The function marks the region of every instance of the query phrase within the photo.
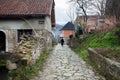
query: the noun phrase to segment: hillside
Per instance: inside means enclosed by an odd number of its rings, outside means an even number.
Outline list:
[[[120,60],[120,53],[118,52],[120,49],[120,40],[119,42],[120,34],[119,36],[120,32],[120,29],[118,28],[116,28],[108,32],[98,32],[93,34],[87,35],[87,37],[83,39],[78,40],[80,41],[79,46],[73,47],[74,51],[78,53],[82,58],[86,60],[88,56],[88,54],[87,49],[90,48],[99,48],[100,52],[101,51],[104,50],[102,51],[106,50],[106,53],[113,53],[115,54],[107,55],[105,56],[112,58],[117,58],[117,60]]]

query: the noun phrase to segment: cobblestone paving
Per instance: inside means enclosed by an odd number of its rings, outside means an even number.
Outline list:
[[[34,80],[99,80],[99,76],[96,76],[94,72],[93,72],[91,67],[87,65],[86,64],[82,59],[77,56],[79,55],[77,55],[66,45],[63,46],[63,47],[59,44],[58,44],[53,51],[53,52],[47,60],[47,62],[44,67],[42,72],[40,71],[38,76],[33,79]]]

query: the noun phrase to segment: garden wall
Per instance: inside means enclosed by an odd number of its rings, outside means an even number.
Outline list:
[[[90,60],[93,64],[94,62],[94,64],[98,70],[100,74],[106,78],[106,80],[120,80],[120,63],[115,61],[111,60],[110,59],[103,56],[94,50],[95,49],[90,48],[88,49],[89,57]]]

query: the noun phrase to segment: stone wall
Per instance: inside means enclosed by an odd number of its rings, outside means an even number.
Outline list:
[[[44,52],[49,50],[52,46],[52,38],[51,40],[52,33],[51,33],[48,31],[44,29],[42,30],[35,30],[39,36],[35,36],[35,35],[30,36],[24,35],[21,39],[21,41],[17,44],[16,48],[12,48],[15,50],[10,54],[9,52],[9,55],[13,56],[11,55],[13,55],[15,59],[11,62],[16,62],[21,61],[21,62],[25,61],[25,64],[30,65],[34,64],[39,57],[43,52],[44,50]],[[8,35],[9,39],[11,39],[11,43],[12,43],[16,42],[14,41],[15,39],[11,36],[13,35]],[[12,33],[12,31],[7,31],[10,33]],[[8,45],[10,44],[9,42]],[[6,54],[5,56],[7,57]],[[7,59],[10,60],[12,59]],[[20,60],[15,60],[18,59]],[[0,59],[3,59],[1,58],[0,58]],[[0,56],[1,57],[3,56]],[[11,66],[10,67],[11,69]]]
[[[94,64],[97,68],[98,69],[100,74],[104,76],[107,80],[120,80],[120,63],[118,62],[116,62],[105,57],[98,53],[93,49],[89,48],[88,51],[89,55],[89,59],[90,59],[93,64],[94,62]]]
[[[35,30],[35,32],[36,32],[38,36],[36,37],[38,37],[40,41],[39,40],[40,44],[41,44],[43,45],[40,45],[46,49],[50,49],[52,46],[52,32],[49,31],[45,29],[40,29],[42,30]]]
[[[33,63],[37,58],[38,60],[38,58],[41,54],[42,52],[47,51],[52,47],[52,33],[51,33],[48,31],[44,29],[40,30],[34,30],[36,31],[38,36],[36,37],[37,41],[37,43],[33,49],[32,51],[32,55]]]
[[[51,47],[52,45],[52,38],[51,40],[52,36],[51,38],[52,34],[50,32],[44,29],[40,30],[35,30],[35,31],[37,34],[27,38],[29,38],[29,41],[26,37],[25,40],[23,37],[23,40],[21,40],[17,47],[16,53],[21,55],[24,59],[28,61],[28,63],[32,64],[30,63],[32,63],[33,65],[36,60],[37,59],[38,59],[42,52],[48,51]]]

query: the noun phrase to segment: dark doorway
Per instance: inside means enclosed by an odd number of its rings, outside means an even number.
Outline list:
[[[6,47],[6,40],[5,33],[1,31],[0,32],[0,51],[5,51]]]
[[[8,80],[8,68],[7,70],[5,66],[0,66],[0,80]]]

